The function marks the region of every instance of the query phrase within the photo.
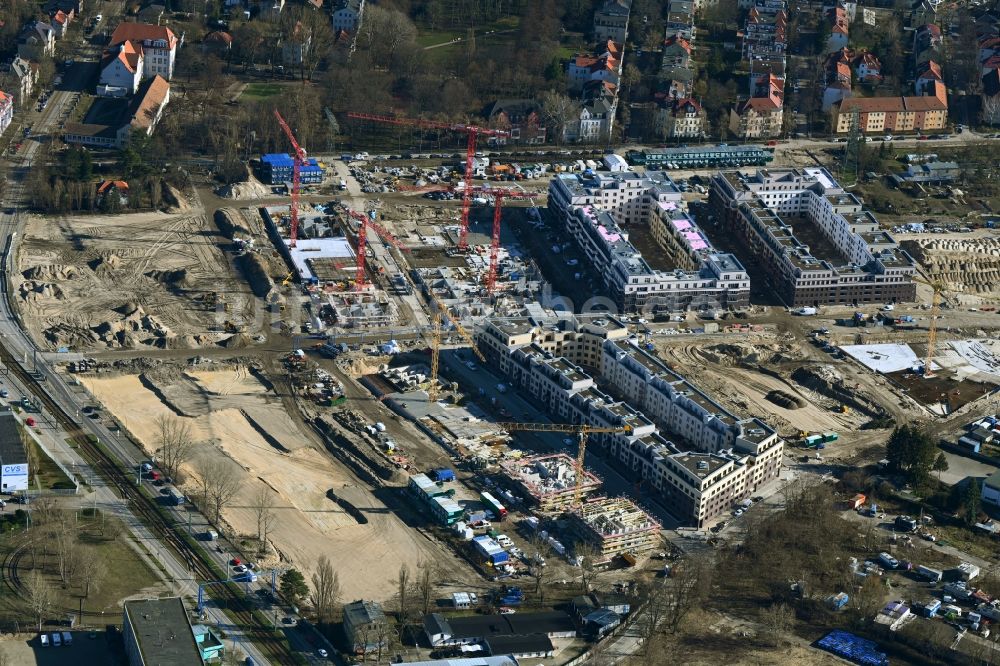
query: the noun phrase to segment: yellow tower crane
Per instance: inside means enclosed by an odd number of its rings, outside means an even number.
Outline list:
[[[927,352],[925,360],[924,378],[930,378],[934,376],[932,369],[932,363],[935,355],[937,330],[937,318],[939,314],[942,296],[946,288],[943,282],[939,281],[931,281],[915,276],[914,280],[931,287],[933,291],[931,310],[929,316],[927,347]]]
[[[632,431],[632,427],[628,425],[607,427],[584,424],[566,424],[522,423],[509,422],[494,424],[508,431],[530,431],[549,432],[572,433],[578,435],[579,443],[576,464],[576,474],[573,506],[578,508],[581,504],[581,494],[584,477],[584,467],[585,455],[588,437],[592,433],[628,433]]]
[[[479,350],[477,344],[472,336],[458,321],[449,311],[447,307],[439,301],[434,299],[440,310],[440,312],[451,324],[464,340],[468,342],[472,350],[480,360],[481,362],[486,363],[486,358],[483,353]]]
[[[440,315],[436,312],[432,316],[431,363],[431,370],[430,383],[428,389],[429,402],[433,403],[437,401],[438,393],[438,379],[437,381],[439,362],[441,337],[440,322]]]
[[[438,378],[442,329],[441,323],[442,315],[452,324],[455,329],[469,344],[474,352],[481,362],[486,363],[486,358],[478,348],[474,339],[468,331],[461,326],[440,301],[434,300],[440,308],[432,313],[431,338],[431,372],[428,393],[430,402],[436,402],[438,395]]]

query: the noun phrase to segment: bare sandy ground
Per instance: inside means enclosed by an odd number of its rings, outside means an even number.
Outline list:
[[[210,410],[199,416],[186,419],[202,443],[193,467],[202,459],[226,459],[237,465],[245,483],[224,514],[225,521],[239,534],[256,535],[256,519],[253,500],[263,484],[273,492],[277,518],[269,539],[283,560],[302,570],[308,579],[319,555],[327,555],[338,569],[344,598],[390,598],[394,587],[391,582],[403,561],[412,564],[425,560],[441,563],[447,557],[452,570],[456,563],[452,555],[402,523],[365,485],[358,483],[339,463],[313,448],[276,400],[266,395],[266,388],[245,371],[228,369],[185,373],[203,389],[200,399],[210,396]],[[81,382],[151,453],[155,446],[157,417],[174,413],[133,374],[114,377],[80,377]],[[329,488],[359,508],[370,521],[362,526],[325,496]],[[272,446],[248,421],[241,408],[268,432],[287,452]],[[193,483],[186,490],[194,493]]]
[[[220,332],[226,318],[240,325],[253,321],[255,302],[247,284],[232,271],[230,263],[217,244],[222,240],[212,221],[195,212],[176,214],[154,212],[107,216],[53,217],[30,216],[15,258],[16,271],[12,273],[12,301],[21,312],[31,335],[43,348],[104,349],[153,347],[192,348],[215,344],[227,335]],[[217,313],[213,301],[205,298],[214,292],[224,296],[226,307]]]
[[[793,427],[804,431],[823,430],[835,430],[847,427],[852,428],[857,427],[851,417],[845,417],[812,402],[810,397],[789,384],[767,375],[737,368],[728,368],[725,372],[734,386],[738,386],[740,396],[752,405],[752,413],[768,412],[787,421]],[[807,402],[800,409],[786,409],[768,400],[766,396],[771,390],[780,390],[798,396]]]

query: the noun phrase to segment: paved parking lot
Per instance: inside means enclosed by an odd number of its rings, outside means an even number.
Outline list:
[[[949,466],[947,471],[940,473],[941,481],[949,485],[955,485],[967,477],[974,477],[981,478],[997,472],[997,467],[946,451],[943,452]]]
[[[8,640],[0,640],[0,651],[11,663],[20,666],[63,666],[70,663],[76,666],[123,666],[127,663],[121,654],[111,650],[104,632],[72,632],[73,644],[68,646],[41,648],[37,633],[26,636],[12,637]]]

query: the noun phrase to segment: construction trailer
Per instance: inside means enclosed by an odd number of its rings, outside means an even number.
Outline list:
[[[294,160],[292,156],[286,153],[274,153],[261,156],[259,173],[263,182],[274,185],[291,182],[293,178]],[[322,184],[324,176],[323,169],[315,158],[308,158],[300,167],[300,182],[304,184]]]

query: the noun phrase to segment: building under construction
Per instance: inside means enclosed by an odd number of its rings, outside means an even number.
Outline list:
[[[629,553],[636,556],[648,552],[658,545],[660,526],[652,517],[628,498],[609,498],[601,497],[584,502],[580,507],[569,513],[569,529],[579,543],[588,544],[594,548],[597,562],[606,562],[618,555]]]
[[[553,512],[569,508],[574,500],[577,478],[576,461],[569,455],[562,453],[536,456],[507,461],[501,464],[504,474],[517,489],[543,512]],[[585,470],[580,485],[581,498],[593,494],[601,488],[603,482],[595,475]]]
[[[349,329],[368,329],[389,327],[397,322],[399,314],[396,303],[383,291],[368,291],[364,292],[349,292],[328,294],[328,302],[333,311],[334,319],[337,326]]]

